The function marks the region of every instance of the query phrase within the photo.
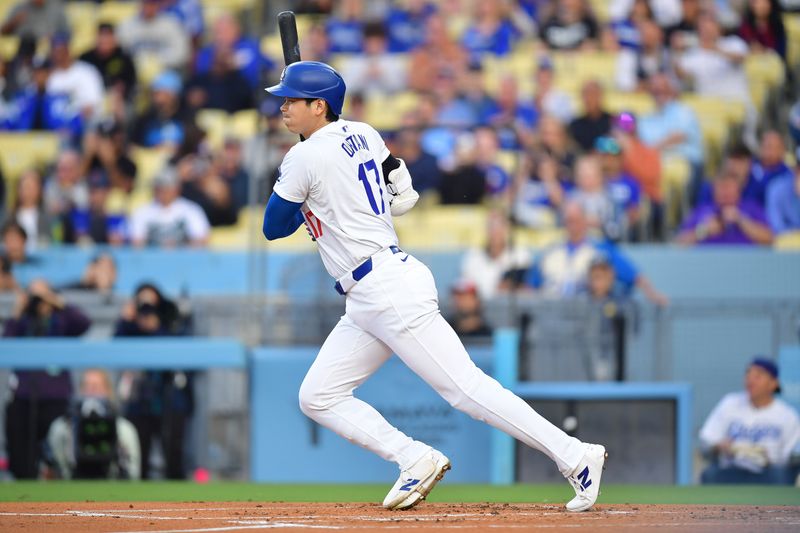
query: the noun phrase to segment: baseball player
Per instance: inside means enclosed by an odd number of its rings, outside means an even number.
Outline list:
[[[391,218],[411,210],[418,198],[405,163],[391,154],[376,130],[367,124],[340,119],[346,87],[342,77],[329,65],[312,61],[301,61],[285,67],[278,84],[265,90],[285,99],[280,111],[287,129],[305,139],[288,151],[280,166],[280,176],[266,207],[263,230],[268,241],[289,236],[303,223],[316,241],[326,270],[336,280],[334,288],[346,298],[346,312],[325,341],[300,387],[299,398],[301,410],[309,417],[343,437],[399,465],[401,474],[382,504],[388,509],[408,509],[422,501],[451,466],[448,458],[439,451],[408,436],[387,422],[374,408],[355,397],[352,393],[394,353],[454,407],[507,433],[550,457],[577,492],[565,507],[572,512],[589,509],[598,497],[602,471],[607,455],[604,446],[584,443],[564,433],[474,365],[455,332],[440,315],[434,279],[426,266],[400,248]]]

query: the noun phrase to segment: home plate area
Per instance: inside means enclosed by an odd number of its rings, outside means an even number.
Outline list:
[[[567,513],[561,505],[480,503],[459,504],[445,503],[424,503],[409,511],[390,512],[375,504],[353,503],[275,503],[235,502],[221,503],[199,502],[171,503],[158,502],[112,503],[85,502],[81,503],[0,503],[0,531],[22,531],[50,533],[93,532],[121,533],[156,532],[216,532],[283,529],[298,531],[336,530],[365,532],[392,529],[483,531],[499,531],[600,529],[606,531],[622,530],[730,531],[800,531],[800,510],[796,507],[684,505],[599,505],[591,511],[577,514]]]

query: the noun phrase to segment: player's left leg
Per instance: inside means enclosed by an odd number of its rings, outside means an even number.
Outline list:
[[[576,489],[576,499],[567,507],[573,510],[582,510],[593,504],[596,498],[605,455],[603,446],[590,446],[568,435],[540,415],[525,402],[483,372],[473,363],[457,335],[440,315],[434,281],[427,267],[410,257],[405,261],[388,261],[359,283],[349,295],[348,306],[354,309],[354,321],[385,342],[410,368],[427,382],[453,406],[479,420],[486,422],[549,456]]]

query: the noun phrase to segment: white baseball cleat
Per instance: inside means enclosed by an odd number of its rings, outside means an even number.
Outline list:
[[[451,467],[449,459],[437,450],[432,450],[408,469],[402,471],[398,479],[383,501],[383,505],[386,509],[395,510],[409,509],[424,500],[437,483]]]
[[[567,478],[577,495],[566,504],[566,510],[573,512],[578,512],[587,510],[593,506],[600,493],[600,486],[602,473],[605,468],[605,461],[608,456],[604,446],[595,444],[588,444],[584,456],[576,468]]]

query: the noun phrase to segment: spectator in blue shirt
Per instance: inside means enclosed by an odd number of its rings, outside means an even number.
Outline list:
[[[354,54],[363,52],[363,30],[364,22],[361,17],[363,7],[361,0],[342,0],[336,13],[327,20],[326,29],[328,37],[329,53],[347,53]]]
[[[624,49],[639,50],[641,39],[638,24],[644,20],[653,21],[653,13],[648,0],[633,0],[626,18],[612,21],[610,27],[617,39],[618,45]]]
[[[624,213],[624,225],[622,238],[634,240],[635,234],[635,227],[639,220],[640,214],[640,204],[641,190],[635,179],[623,170],[621,148],[616,140],[612,137],[603,136],[596,139],[595,150],[599,154],[604,177],[605,187],[618,212]]]
[[[638,271],[634,264],[612,244],[606,241],[595,241],[588,237],[589,226],[585,211],[578,202],[567,201],[562,211],[562,215],[567,236],[566,241],[554,245],[546,249],[534,263],[525,278],[526,285],[540,292],[543,296],[555,298],[576,296],[585,290],[589,271],[593,260],[600,255],[607,258],[614,270],[617,281],[625,294],[630,294],[634,288],[639,288],[648,300],[660,306],[668,305],[668,299],[653,287],[650,281]]]
[[[36,58],[33,65],[33,79],[29,85],[16,95],[6,118],[6,127],[11,130],[20,131],[42,130],[62,132],[74,139],[79,138],[83,129],[83,120],[79,108],[71,104],[71,100],[68,94],[55,93],[47,91],[47,85],[51,70],[51,64],[49,60]]]
[[[435,157],[424,150],[421,144],[421,137],[419,128],[412,126],[401,129],[397,134],[393,143],[392,153],[404,161],[413,179],[415,190],[421,195],[438,189],[441,179],[441,173]]]
[[[162,10],[167,13],[173,15],[179,22],[191,38],[195,46],[201,41],[205,28],[202,3],[198,0],[163,0]]]
[[[425,37],[425,28],[428,17],[436,11],[436,7],[426,0],[409,0],[404,3],[404,7],[394,7],[390,9],[384,21],[388,31],[388,51],[394,53],[403,53],[408,52],[423,44]]]
[[[800,147],[796,152],[797,166],[793,175],[787,175],[775,179],[768,185],[766,204],[767,218],[773,230],[776,234],[792,231],[800,231]]]
[[[481,121],[492,126],[497,130],[501,148],[512,150],[519,149],[524,146],[530,146],[533,142],[534,129],[539,121],[539,113],[533,105],[520,101],[518,90],[518,83],[516,77],[512,75],[508,75],[501,78],[495,108]]]
[[[775,180],[794,175],[791,169],[784,161],[786,148],[781,133],[775,130],[768,130],[762,134],[758,159],[754,160],[742,194],[743,199],[752,200],[762,207],[766,205],[766,196],[769,185]]]
[[[157,77],[151,84],[152,96],[151,106],[135,120],[131,139],[134,144],[146,147],[169,146],[177,148],[184,140],[186,118],[180,98],[183,84],[179,75],[173,71],[165,71]]]
[[[198,52],[195,64],[195,70],[198,75],[211,71],[215,57],[222,50],[232,51],[234,67],[247,79],[251,88],[261,87],[265,73],[275,68],[275,63],[270,59],[262,54],[258,41],[242,34],[240,25],[236,18],[229,14],[223,14],[214,21],[212,32],[212,42],[205,46]]]
[[[462,37],[462,45],[472,57],[478,57],[485,52],[500,56],[509,54],[518,35],[516,30],[504,12],[499,0],[485,0],[476,3],[476,11],[473,25],[467,28]]]
[[[485,177],[486,189],[487,194],[492,197],[498,197],[506,195],[509,191],[511,183],[511,178],[507,172],[498,164],[499,142],[496,132],[492,128],[486,127],[480,127],[475,130],[475,136],[477,160],[477,167],[483,171]]]

